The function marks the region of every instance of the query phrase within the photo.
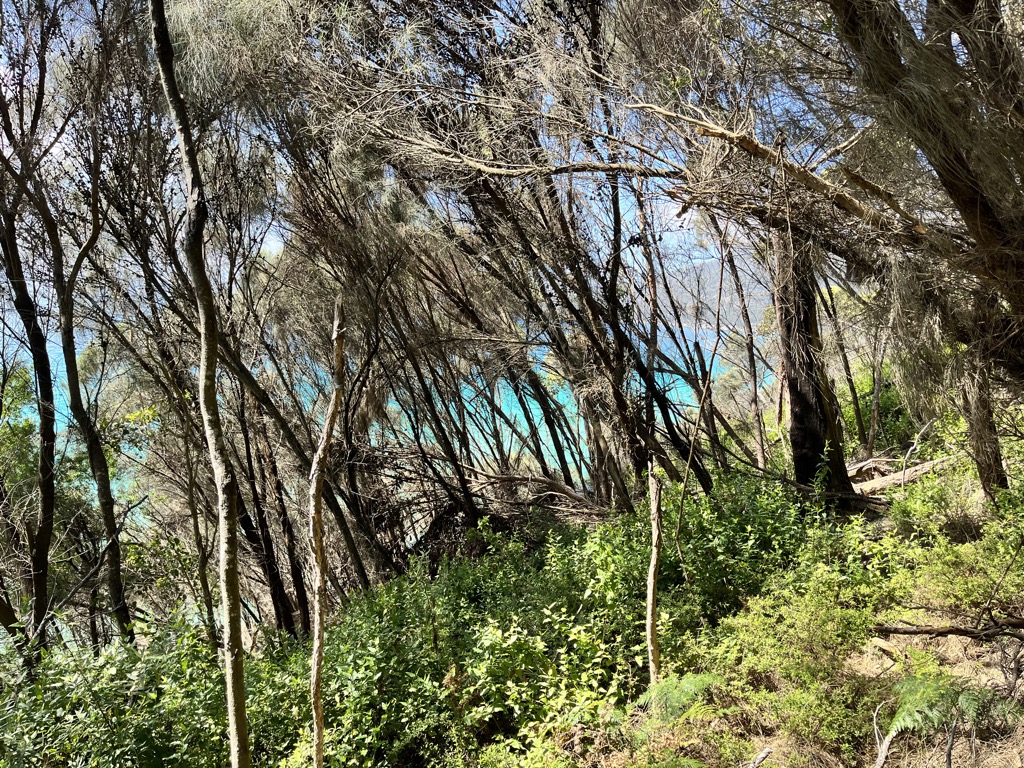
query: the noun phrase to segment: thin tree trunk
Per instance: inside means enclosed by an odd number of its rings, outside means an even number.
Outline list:
[[[563,481],[569,488],[574,488],[573,479],[561,438],[554,410],[551,405],[551,397],[536,371],[528,367],[525,373],[527,382],[533,394],[534,399],[541,409],[542,416],[548,432],[551,443],[563,475]]]
[[[106,584],[111,600],[112,612],[121,634],[128,641],[134,643],[135,637],[121,572],[122,564],[119,527],[117,521],[109,467],[103,445],[91,414],[82,396],[74,332],[73,299],[71,293],[74,284],[65,287],[63,277],[55,277],[56,288],[61,295],[60,308],[61,339],[69,406],[85,442],[90,469],[96,488],[97,500],[107,541],[105,554]],[[55,259],[55,271],[63,271],[62,260]]]
[[[245,540],[256,558],[260,570],[267,584],[277,629],[284,629],[294,636],[295,632],[291,606],[280,571],[277,565],[272,546],[268,547],[270,533],[266,523],[265,515],[259,506],[251,513],[244,497],[239,493],[237,500],[239,526]],[[232,478],[235,474],[232,467]]]
[[[257,465],[265,492],[273,499],[285,546],[292,586],[295,593],[295,601],[298,611],[301,630],[304,636],[308,636],[311,630],[311,616],[302,562],[299,555],[297,541],[285,500],[283,483],[280,478],[276,460],[271,450],[266,430],[265,418],[261,409],[254,403],[257,416]]]
[[[659,679],[660,667],[660,649],[657,624],[658,612],[657,587],[662,545],[661,483],[655,472],[655,462],[651,460],[648,472],[651,532],[651,549],[647,583],[646,616],[646,632],[650,679],[651,686],[656,685]]]
[[[763,470],[766,466],[765,430],[759,400],[759,379],[757,371],[755,337],[744,290],[731,248],[727,243],[723,249],[723,254],[735,286],[741,318],[744,328],[748,372],[751,390],[750,411],[755,437],[757,467]]]
[[[897,734],[894,732],[890,732],[884,739],[881,744],[879,749],[879,753],[876,759],[875,768],[883,768],[885,764],[890,748],[892,742]]]
[[[200,356],[199,369],[199,398],[207,444],[218,494],[218,512],[220,543],[220,584],[225,626],[225,668],[230,762],[233,768],[249,768],[251,760],[246,712],[240,590],[237,556],[237,490],[230,472],[217,395],[218,329],[217,309],[204,258],[204,229],[208,214],[197,152],[185,104],[177,85],[174,67],[175,54],[168,30],[163,0],[150,0],[153,43],[165,94],[175,127],[187,193],[184,248],[199,315]]]
[[[267,391],[261,386],[247,366],[241,363],[235,350],[225,345],[225,365],[249,392],[266,414],[270,416],[281,431],[282,436],[303,468],[308,471],[311,467],[311,459],[286,418]],[[363,588],[368,587],[370,582],[360,552],[356,546],[354,537],[329,478],[325,483],[324,499],[328,509],[337,522],[358,579]],[[397,570],[394,561],[380,543],[366,520],[361,518],[357,504],[352,510],[356,531],[365,541],[375,567],[382,573],[393,573]]]
[[[885,353],[889,336],[885,336],[881,341],[879,350],[872,372],[873,382],[872,405],[866,445],[866,453],[869,458],[874,455],[880,423],[880,407],[881,395],[884,382],[883,378]]]
[[[865,448],[868,444],[868,437],[850,364],[842,329],[839,322],[834,293],[830,284],[825,280],[825,292],[827,296],[819,290],[819,297],[835,333],[837,348],[843,368],[844,376],[852,401],[859,444]],[[868,457],[872,455],[869,450]]]
[[[91,473],[96,487],[97,500],[107,542],[104,558],[106,567],[106,584],[111,599],[112,613],[122,637],[133,643],[135,636],[121,572],[122,566],[121,547],[109,466],[100,435],[91,412],[83,397],[76,342],[75,293],[82,266],[98,242],[100,233],[99,177],[100,173],[99,138],[94,125],[92,136],[94,153],[91,171],[90,208],[90,231],[69,269],[57,221],[44,198],[38,198],[35,206],[42,219],[53,258],[52,285],[57,298],[59,327],[69,407],[84,440]]]
[[[195,485],[193,472],[191,467],[187,470],[189,474],[187,493],[193,536],[198,555],[197,568],[204,613],[207,635],[212,648],[216,650],[219,645],[219,638],[214,613],[213,599],[208,576],[209,555],[200,529],[198,501],[195,491]],[[189,461],[187,452],[185,461]]]
[[[293,636],[297,635],[294,620],[294,610],[282,577],[258,482],[247,418],[246,399],[244,387],[241,391],[241,406],[239,414],[239,425],[243,440],[246,468],[246,477],[249,487],[261,554],[261,559],[270,590],[277,628],[283,629]]]
[[[715,416],[716,409],[713,398],[712,373],[708,368],[700,342],[694,342],[693,347],[701,389],[705,398],[705,406],[702,410],[701,414],[708,439],[709,452],[719,470],[728,470],[728,463],[717,427]]]
[[[329,454],[331,440],[343,399],[344,329],[344,311],[340,295],[336,302],[333,332],[334,348],[334,387],[326,416],[320,441],[313,458],[309,479],[309,513],[310,539],[314,564],[313,614],[313,639],[310,686],[313,721],[313,768],[323,768],[325,731],[323,709],[322,686],[324,648],[324,631],[327,563],[324,548],[324,535],[322,507],[325,467]]]

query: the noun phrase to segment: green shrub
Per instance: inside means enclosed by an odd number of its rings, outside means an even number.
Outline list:
[[[0,764],[12,768],[42,764],[80,768],[184,766],[220,768],[227,757],[223,679],[218,663],[205,642],[201,632],[180,623],[170,630],[154,634],[139,632],[149,643],[142,651],[116,642],[94,657],[88,649],[65,649],[45,654],[33,681],[25,678],[7,688],[8,698],[0,730]]]
[[[804,542],[807,527],[820,513],[806,505],[791,491],[781,484],[740,476],[718,477],[713,494],[681,501],[674,486],[665,493],[667,543],[663,579],[667,592],[677,586],[677,595],[665,600],[666,610],[675,607],[682,617],[690,617],[688,629],[714,622],[738,609],[746,598],[758,594],[771,574],[787,568]],[[684,606],[678,598],[690,603]]]
[[[527,540],[480,529],[483,557],[451,559],[431,578],[425,563],[414,562],[408,574],[351,599],[327,629],[324,688],[328,762],[333,766],[433,765],[441,767],[568,765],[620,749],[635,765],[734,765],[751,757],[751,732],[776,733],[849,762],[872,746],[873,715],[915,711],[909,682],[894,688],[895,676],[865,677],[849,669],[848,660],[867,640],[870,626],[906,604],[1021,612],[1024,589],[1024,503],[1007,493],[978,539],[958,545],[930,518],[949,483],[910,489],[894,505],[911,523],[889,534],[860,519],[828,524],[820,511],[775,483],[723,476],[711,497],[682,500],[675,486],[664,491],[666,539],[660,591],[663,680],[649,692],[643,619],[650,527],[645,514],[619,517],[592,530],[557,527]],[[140,626],[141,649],[114,643],[95,657],[88,649],[58,649],[45,654],[33,680],[10,651],[0,661],[5,700],[0,743],[1,768],[46,764],[53,767],[223,766],[226,754],[223,680],[219,662],[199,628],[182,621],[156,631]],[[292,640],[265,636],[246,664],[248,707],[255,765],[299,768],[310,763],[308,647]],[[974,692],[958,689],[957,698],[936,700],[963,723],[993,723],[997,697],[975,705]],[[917,665],[910,675],[940,675],[941,669]]]

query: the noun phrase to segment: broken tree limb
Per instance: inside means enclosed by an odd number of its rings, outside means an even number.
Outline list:
[[[1024,637],[1020,630],[1024,630],[1024,618],[1012,617],[997,618],[993,617],[988,623],[975,627],[967,627],[951,625],[944,626],[922,625],[876,625],[869,629],[874,634],[883,636],[900,635],[947,636],[955,636],[984,641],[1007,635],[1018,637]]]
[[[920,464],[907,469],[902,473],[897,473],[865,482],[858,483],[853,486],[855,491],[864,495],[873,495],[892,487],[917,480],[952,460],[954,456],[947,456],[942,458]]]

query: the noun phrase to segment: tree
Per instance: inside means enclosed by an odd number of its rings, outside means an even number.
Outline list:
[[[241,600],[238,572],[237,513],[237,486],[230,470],[217,393],[217,373],[219,329],[216,304],[203,253],[204,231],[208,213],[197,150],[186,106],[178,86],[175,71],[175,53],[168,29],[163,0],[151,0],[150,5],[154,48],[164,90],[177,135],[186,189],[186,217],[184,250],[198,311],[200,343],[199,399],[210,462],[216,482],[220,545],[220,583],[225,629],[224,652],[231,768],[248,768],[251,762],[245,703],[245,684],[243,672],[243,647],[241,627]]]

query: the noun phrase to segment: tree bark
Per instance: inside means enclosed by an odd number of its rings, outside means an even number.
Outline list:
[[[655,466],[652,459],[648,471],[650,515],[652,538],[647,584],[646,613],[646,632],[650,680],[651,687],[656,685],[659,679],[660,667],[660,648],[657,623],[658,611],[657,588],[662,545],[661,483],[655,472]]]
[[[865,445],[868,458],[874,456],[880,424],[880,416],[881,396],[884,383],[884,362],[888,336],[881,339],[872,374],[873,381],[872,402],[869,431]]]
[[[122,637],[134,644],[135,636],[123,581],[120,536],[108,462],[100,436],[88,407],[82,398],[74,331],[73,283],[64,286],[64,279],[57,274],[63,271],[62,260],[55,259],[55,281],[60,301],[61,339],[69,406],[85,442],[90,469],[96,488],[97,500],[107,541],[105,554],[106,584],[111,601],[112,612]]]
[[[35,525],[28,528],[27,539],[29,552],[32,607],[29,634],[36,654],[45,643],[45,621],[49,608],[49,558],[53,535],[56,497],[55,478],[56,417],[52,371],[45,333],[39,319],[38,310],[26,280],[20,255],[13,210],[2,212],[3,236],[0,240],[4,259],[5,270],[13,295],[15,308],[25,330],[36,382],[36,394],[39,424],[38,431],[40,441],[37,477],[39,500]]]
[[[249,487],[259,544],[259,558],[269,585],[277,629],[283,629],[293,636],[297,635],[294,620],[294,610],[287,593],[278,562],[273,541],[267,519],[263,498],[260,491],[247,418],[246,397],[244,387],[241,391],[241,405],[239,411],[239,424],[243,442],[246,478]]]
[[[759,381],[756,358],[755,336],[746,299],[746,295],[731,247],[727,243],[723,243],[723,255],[733,280],[744,330],[744,339],[751,393],[750,398],[750,415],[755,438],[756,454],[756,464],[759,469],[765,469],[767,465],[765,442],[765,432],[759,399]]]
[[[823,308],[832,326],[835,337],[837,349],[842,364],[844,376],[851,399],[859,444],[864,447],[868,446],[868,437],[850,363],[842,328],[839,321],[837,307],[833,290],[827,281],[825,281],[825,294],[819,289],[818,293]],[[873,450],[873,445],[867,452],[870,458]]]
[[[988,368],[982,363],[976,360],[976,367],[966,373],[964,383],[964,396],[968,430],[968,438],[978,471],[980,483],[985,494],[990,500],[995,500],[998,491],[1007,489],[1009,485],[1008,478],[1003,462],[1001,447],[993,412]]]
[[[303,635],[308,636],[311,630],[311,616],[302,561],[299,554],[297,540],[285,500],[284,486],[279,474],[277,463],[272,451],[267,433],[265,418],[257,403],[253,403],[257,416],[256,420],[257,464],[261,482],[266,492],[273,500],[284,542],[299,620],[300,627]]]

